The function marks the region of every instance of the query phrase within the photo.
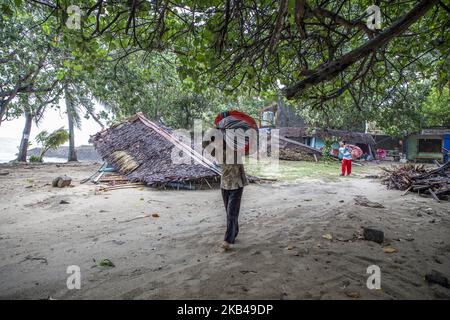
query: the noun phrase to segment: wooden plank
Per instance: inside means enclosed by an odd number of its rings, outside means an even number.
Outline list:
[[[443,189],[438,190],[440,191],[435,192],[436,195],[439,195],[449,193],[450,195],[450,188],[445,188]]]
[[[410,186],[410,188],[409,186],[401,196],[403,196],[407,194],[412,188],[412,186]]]
[[[441,166],[441,165],[435,158],[433,161],[437,166],[439,169]]]
[[[101,169],[102,169],[106,166],[106,162],[103,162],[103,163],[100,168],[89,177],[84,179],[80,181],[80,184],[83,184],[87,182],[88,181],[89,181],[101,171]]]
[[[96,185],[102,176],[103,176],[104,172],[103,171],[101,172],[100,173],[93,181]]]
[[[136,188],[144,186],[146,185],[143,183],[137,182],[139,183],[129,183],[122,185],[113,186],[105,187],[101,187],[100,186],[99,191],[106,191],[122,189],[135,188]]]
[[[103,178],[98,181],[103,182],[115,182],[124,181],[128,181],[128,179],[126,178]]]
[[[440,200],[437,196],[430,187],[429,191],[430,193],[436,201],[440,202]]]

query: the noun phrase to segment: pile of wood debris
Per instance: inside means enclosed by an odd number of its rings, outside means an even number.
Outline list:
[[[445,200],[449,200],[450,190],[450,162],[438,166],[438,168],[430,170],[426,170],[424,165],[412,164],[407,164],[390,168],[381,168],[385,171],[382,177],[382,183],[388,186],[388,189],[392,189],[405,190],[405,194],[408,192],[416,192],[419,194],[431,195],[436,201]]]
[[[101,183],[106,184],[110,186],[114,186],[119,185],[129,184],[131,182],[126,178],[127,177],[114,172],[110,173],[107,173],[103,175],[98,179],[98,183]]]

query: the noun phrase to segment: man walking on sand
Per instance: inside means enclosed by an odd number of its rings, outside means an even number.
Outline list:
[[[345,176],[345,172],[347,172],[347,176],[351,174],[352,159],[352,157],[349,146],[347,145],[345,141],[340,141],[339,144],[340,145],[339,152],[342,156],[341,172],[341,176]]]
[[[242,160],[243,156],[249,151],[249,146],[250,142],[246,140],[244,132],[250,129],[257,129],[256,121],[248,115],[242,112],[234,110],[230,110],[219,114],[214,122],[215,127],[223,132],[223,144],[221,148],[223,151],[223,158],[218,160],[221,165],[221,192],[226,213],[227,226],[224,238],[221,247],[225,250],[229,250],[234,243],[239,231],[238,221],[241,201],[244,186],[248,185],[248,181],[245,172]],[[237,135],[244,135],[236,140]],[[240,133],[236,132],[237,129]]]
[[[238,221],[241,201],[244,186],[248,185],[248,181],[246,177],[243,164],[233,163],[231,164],[225,163],[221,165],[222,173],[220,187],[227,217],[227,226],[224,239],[221,247],[225,250],[229,250],[234,243],[239,231]]]

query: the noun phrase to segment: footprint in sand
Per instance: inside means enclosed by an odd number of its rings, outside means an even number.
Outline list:
[[[274,264],[276,263],[275,259],[271,259],[274,257],[273,256],[269,250],[265,250],[261,252],[264,257],[266,258],[264,262],[264,264],[268,264],[269,265]]]

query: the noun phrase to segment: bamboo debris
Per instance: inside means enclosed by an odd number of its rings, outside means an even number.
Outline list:
[[[388,189],[392,189],[405,190],[404,195],[410,192],[415,192],[432,196],[436,201],[448,200],[450,193],[450,161],[434,169],[426,171],[425,165],[410,164],[406,164],[402,166],[396,166],[392,168],[381,168],[385,171],[382,177],[382,183],[387,185]]]
[[[122,172],[125,174],[129,173],[135,170],[139,165],[133,158],[133,157],[126,152],[121,150],[122,151],[116,151],[114,152],[110,155],[113,160],[113,163],[115,163],[120,167]]]
[[[122,175],[114,173],[107,173],[109,174],[105,174],[99,181],[101,183],[105,183],[111,186],[127,184],[129,183],[129,179]]]
[[[143,183],[127,183],[127,184],[112,186],[100,186],[98,190],[99,191],[107,192],[108,191],[121,189],[140,188],[146,185]]]
[[[84,179],[80,181],[80,184],[83,184],[89,181],[93,181],[93,179],[99,175],[100,175],[102,171],[101,170],[106,166],[106,162],[104,162],[100,168],[90,176],[89,177]]]

